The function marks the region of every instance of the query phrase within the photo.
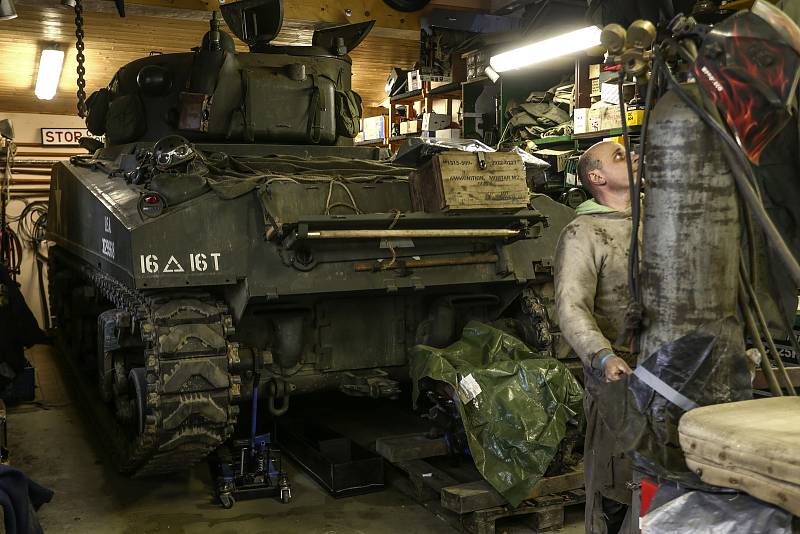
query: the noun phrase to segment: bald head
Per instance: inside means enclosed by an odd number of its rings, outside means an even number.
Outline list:
[[[578,175],[583,187],[592,194],[599,203],[604,204],[604,199],[611,198],[627,198],[629,194],[629,182],[625,147],[619,143],[612,141],[604,141],[594,145],[581,155],[578,162]],[[634,176],[638,168],[638,156],[632,152],[631,158]]]
[[[604,141],[594,145],[584,152],[579,158],[577,166],[577,174],[582,186],[588,191],[594,195],[595,191],[594,185],[590,179],[590,173],[597,170],[602,170],[603,166],[603,162],[601,158],[601,147],[608,144],[616,144],[609,141]]]

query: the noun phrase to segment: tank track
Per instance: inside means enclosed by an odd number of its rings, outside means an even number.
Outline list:
[[[110,440],[114,445],[114,456],[120,470],[135,477],[149,476],[183,470],[200,461],[225,441],[232,433],[238,411],[235,404],[240,394],[240,377],[230,372],[230,366],[238,361],[238,344],[228,341],[234,330],[227,306],[205,293],[193,291],[157,292],[143,293],[132,289],[105,273],[81,264],[80,272],[115,308],[130,312],[132,331],[139,333],[144,344],[144,391],[139,396],[145,403],[137,409],[144,415],[143,420],[134,415],[140,425],[140,434],[134,437],[113,417],[116,427]]]

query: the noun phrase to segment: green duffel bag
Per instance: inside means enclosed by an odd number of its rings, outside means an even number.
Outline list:
[[[130,142],[138,139],[146,132],[147,128],[144,109],[139,96],[134,94],[120,96],[112,100],[108,108],[106,119],[106,134],[107,142],[112,145]]]
[[[361,129],[360,121],[362,109],[362,101],[360,95],[354,91],[348,89],[344,90],[337,89],[335,93],[336,116],[337,122],[337,133],[342,136],[353,138],[357,136]]]

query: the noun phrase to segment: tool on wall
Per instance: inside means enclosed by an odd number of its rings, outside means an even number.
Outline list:
[[[14,137],[14,131],[12,121],[5,119],[0,122],[0,139],[4,145],[0,150],[0,155],[4,157],[2,182],[0,184],[0,265],[6,268],[14,280],[19,271],[22,254],[22,246],[18,238],[9,225],[9,220],[7,214],[7,209],[10,198],[11,174],[16,146],[13,141]]]

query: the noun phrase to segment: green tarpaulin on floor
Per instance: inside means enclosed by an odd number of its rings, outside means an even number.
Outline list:
[[[443,350],[419,344],[413,349],[410,364],[410,372],[414,387],[414,403],[419,395],[419,381],[426,377],[450,384],[462,402],[457,402],[465,428],[475,465],[487,481],[514,507],[522,502],[549,467],[566,433],[566,424],[569,419],[582,416],[582,387],[565,365],[553,358],[544,357],[510,334],[486,324],[472,321],[464,328],[461,339]]]

